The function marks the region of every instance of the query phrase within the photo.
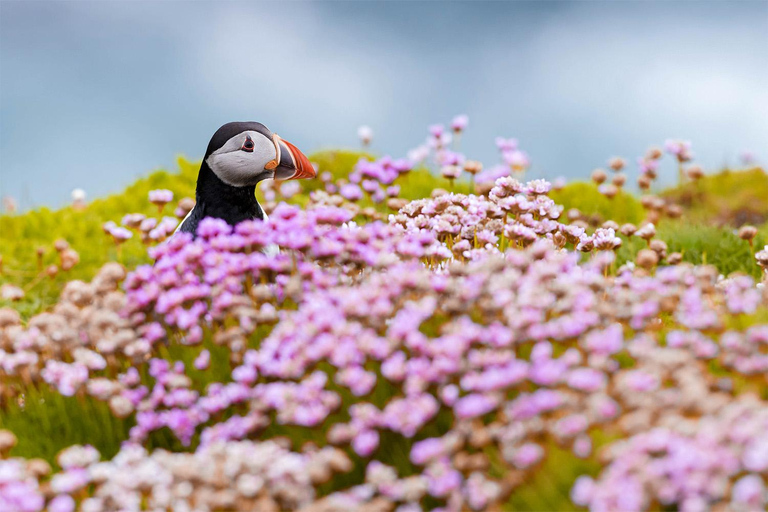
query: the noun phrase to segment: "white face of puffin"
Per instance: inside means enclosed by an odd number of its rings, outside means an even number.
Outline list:
[[[245,131],[231,138],[221,147],[210,155],[206,161],[211,170],[224,182],[232,186],[240,187],[247,186],[252,186],[264,179],[273,177],[273,171],[266,169],[267,164],[277,158],[277,151],[275,143],[263,134],[255,131]]]
[[[271,138],[257,131],[244,131],[229,139],[222,147],[211,153],[206,162],[212,171],[226,184],[237,187],[252,186],[265,179],[271,178],[282,180],[316,177],[316,172],[307,158],[296,147],[274,134]]]

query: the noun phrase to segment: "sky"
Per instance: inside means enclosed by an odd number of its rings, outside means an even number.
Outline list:
[[[635,159],[649,147],[670,138],[691,140],[697,160],[709,171],[737,162],[742,151],[754,151],[759,162],[768,161],[768,1],[495,1],[410,2],[402,1],[253,2],[159,1],[0,1],[0,196],[14,196],[22,209],[68,204],[72,188],[83,188],[91,198],[118,191],[137,178],[159,168],[173,169],[177,155],[200,159],[212,134],[221,124],[236,120],[260,121],[307,153],[324,148],[358,148],[357,128],[364,123],[374,130],[373,152],[399,157],[424,141],[429,124],[448,123],[455,114],[468,114],[470,123],[460,149],[489,166],[496,162],[495,136],[515,137],[530,156],[535,177],[584,177],[616,154],[631,160],[630,176],[636,175]]]

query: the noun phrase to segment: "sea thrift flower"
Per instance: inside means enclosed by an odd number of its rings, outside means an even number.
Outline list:
[[[665,141],[664,145],[666,152],[676,157],[679,162],[685,162],[691,160],[693,156],[691,152],[691,143],[687,141],[669,139]]]
[[[342,186],[340,190],[340,194],[346,199],[352,201],[357,201],[359,200],[364,196],[359,186],[355,184],[350,183]]]
[[[373,137],[373,131],[368,125],[363,125],[358,128],[357,133],[359,139],[364,147],[368,146],[371,142]]]
[[[453,118],[451,125],[451,129],[456,133],[461,133],[467,128],[468,124],[468,115],[458,115]]]
[[[158,211],[161,212],[164,206],[169,203],[173,200],[173,192],[169,190],[163,189],[157,189],[149,192],[149,201],[154,204],[158,207]]]
[[[4,300],[13,301],[17,301],[23,299],[25,295],[23,289],[17,286],[7,283],[0,286],[0,297]]]
[[[110,229],[109,233],[112,237],[114,241],[118,245],[132,238],[133,234],[128,229],[120,227],[114,227]]]
[[[198,370],[202,371],[208,368],[210,364],[210,352],[206,349],[207,350],[202,350],[194,362],[194,367]]]

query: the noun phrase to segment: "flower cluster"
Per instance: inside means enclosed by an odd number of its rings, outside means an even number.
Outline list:
[[[316,496],[315,486],[328,482],[336,473],[350,470],[351,462],[342,451],[330,447],[320,448],[308,446],[302,454],[291,451],[283,443],[271,441],[257,442],[244,441],[208,446],[190,454],[159,450],[149,453],[143,447],[127,444],[111,461],[99,462],[100,454],[90,446],[73,446],[60,453],[57,462],[63,469],[48,480],[51,468],[41,460],[26,461],[18,458],[0,460],[0,472],[4,475],[0,487],[0,506],[3,510],[40,511],[44,507],[53,512],[120,510],[159,509],[188,510],[287,510],[310,505]],[[81,497],[89,487],[88,497],[77,503],[75,499]]]

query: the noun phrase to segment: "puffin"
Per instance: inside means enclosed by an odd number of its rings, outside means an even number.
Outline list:
[[[220,127],[211,138],[201,164],[196,185],[196,204],[183,220],[175,232],[191,233],[194,238],[201,219],[208,217],[219,218],[234,226],[240,222],[253,219],[268,220],[266,214],[255,197],[255,186],[264,179],[286,180],[312,178],[316,177],[316,171],[308,159],[299,149],[258,122],[230,122]]]

